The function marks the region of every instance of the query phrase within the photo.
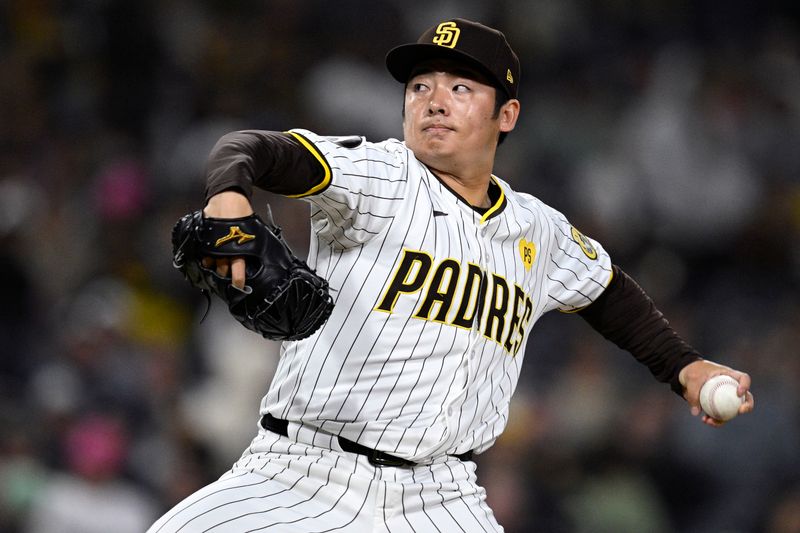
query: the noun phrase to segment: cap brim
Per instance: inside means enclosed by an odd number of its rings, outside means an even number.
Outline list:
[[[415,67],[425,61],[435,59],[451,59],[464,62],[475,68],[494,84],[496,83],[494,74],[475,58],[461,51],[433,44],[415,43],[398,46],[389,51],[386,56],[386,66],[391,75],[399,82],[406,83],[409,79]]]

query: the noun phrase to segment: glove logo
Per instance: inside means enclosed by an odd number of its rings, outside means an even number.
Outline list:
[[[215,247],[218,247],[232,240],[238,239],[237,244],[241,245],[248,241],[255,239],[255,236],[250,234],[245,233],[237,226],[230,226],[228,235],[227,235],[216,240]]]
[[[435,33],[436,33],[432,40],[433,44],[450,48],[454,48],[460,35],[460,30],[457,26],[456,23],[451,21],[452,22],[444,22],[438,25]]]
[[[246,328],[269,339],[285,341],[301,340],[313,334],[327,321],[334,307],[328,283],[304,262],[296,257],[281,236],[279,226],[265,223],[257,214],[235,219],[204,218],[202,211],[198,210],[180,218],[172,229],[173,266],[181,272],[190,284],[206,295],[210,306],[211,293],[225,302],[231,315]],[[205,264],[205,257],[219,258],[241,256],[246,260],[247,290],[235,288],[230,277],[224,277]],[[220,246],[231,241],[248,245],[228,248]],[[216,235],[224,236],[215,240]]]

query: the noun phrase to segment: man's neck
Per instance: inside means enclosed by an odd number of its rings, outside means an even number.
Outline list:
[[[491,174],[485,173],[464,177],[441,171],[432,167],[428,168],[443,182],[471,205],[478,208],[486,208],[491,207],[492,203],[488,193]]]

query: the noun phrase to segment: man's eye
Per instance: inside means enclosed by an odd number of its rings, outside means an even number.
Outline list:
[[[456,84],[453,88],[454,92],[467,92],[470,90],[469,87],[463,84]]]
[[[425,89],[425,85],[421,83],[414,83],[412,87],[415,92],[417,92],[421,91]]]

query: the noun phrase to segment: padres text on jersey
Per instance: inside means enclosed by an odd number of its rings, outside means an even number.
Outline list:
[[[375,143],[327,138],[302,129],[293,131],[326,167],[326,180],[303,197],[311,204],[312,235],[308,261],[329,282],[337,304],[328,322],[314,335],[301,341],[283,344],[279,367],[260,409],[314,430],[339,434],[360,444],[416,461],[443,454],[485,450],[505,428],[510,399],[517,382],[530,330],[539,317],[550,310],[575,311],[591,303],[606,288],[611,276],[611,260],[601,246],[573,228],[562,214],[530,195],[515,192],[500,178],[492,176],[494,204],[484,214],[476,211],[432,174],[399,140]]]

